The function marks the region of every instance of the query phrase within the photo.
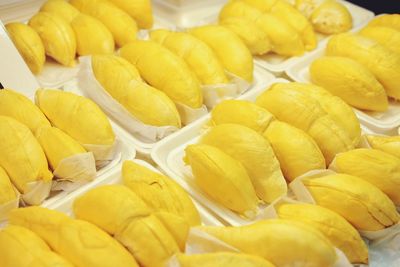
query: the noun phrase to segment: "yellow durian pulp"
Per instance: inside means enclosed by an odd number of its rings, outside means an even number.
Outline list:
[[[370,71],[366,67],[354,60],[344,57],[329,56],[316,59],[310,66],[310,73],[312,81],[316,84],[323,87],[333,94],[339,97],[350,105],[364,110],[381,111],[385,111],[388,107],[388,102],[386,93],[383,87]]]
[[[325,207],[339,214],[352,224],[357,230],[372,231],[380,230],[393,225],[397,223],[400,218],[392,201],[381,191],[376,187],[360,178],[354,176],[343,174],[334,174],[312,179],[304,179],[303,182],[318,205]]]
[[[156,126],[170,126],[181,127],[181,121],[176,106],[168,96],[163,92],[144,83],[141,78],[137,69],[129,62],[125,59],[114,55],[94,55],[91,60],[93,72],[97,80],[111,96],[126,108],[132,115],[145,124]]]
[[[113,144],[115,140],[115,135],[108,119],[101,109],[92,101],[85,97],[76,95],[72,93],[58,90],[45,89],[41,89],[36,92],[36,103],[52,124],[76,140],[81,144],[86,144],[109,145]]]
[[[368,135],[367,138],[369,145],[373,148],[387,153],[397,157],[400,158],[400,136],[384,136],[372,135]]]
[[[303,222],[316,229],[326,236],[326,238],[330,240],[334,246],[344,252],[351,263],[361,263],[368,264],[368,250],[360,235],[354,227],[338,214],[321,206],[309,204],[278,204],[276,210],[279,218]]]
[[[221,124],[212,128],[200,138],[200,143],[213,146],[218,148],[222,151],[241,163],[245,168],[249,176],[258,197],[265,202],[270,203],[287,193],[287,186],[281,171],[279,163],[270,144],[262,135],[247,127],[237,124]]]
[[[45,50],[46,54],[61,64],[72,68],[75,64],[76,44],[76,38],[74,33],[71,27],[66,20],[59,16],[52,13],[44,12],[39,12],[30,19],[28,25],[32,27],[36,31],[40,37],[43,43]]]
[[[179,103],[194,108],[201,108],[203,101],[203,97],[199,82],[184,60],[179,57],[161,45],[153,41],[135,41],[123,47],[120,51],[120,55],[134,65],[138,70],[142,78],[151,85],[162,91],[172,99],[175,103]]]
[[[153,18],[152,5],[151,0],[108,0],[130,15],[137,23],[139,27],[144,29],[148,29],[152,28],[153,24]]]
[[[0,168],[0,207],[3,203],[4,204],[17,199],[17,195],[16,193],[9,177],[5,170],[1,167]]]
[[[326,50],[326,54],[330,56],[342,56],[350,58],[365,66],[377,79],[383,86],[385,88],[387,95],[396,99],[400,99],[400,55],[390,50],[384,46],[373,40],[360,35],[350,34],[340,34],[332,37],[328,42]]]
[[[186,164],[190,165],[196,184],[207,194],[218,203],[229,209],[247,217],[253,217],[256,213],[258,201],[254,188],[244,166],[238,161],[216,147],[202,144],[198,145],[190,145],[186,147],[184,160]]]
[[[5,27],[8,34],[15,46],[29,68],[34,74],[38,74],[42,71],[46,58],[44,45],[39,35],[33,28],[28,25],[22,23],[16,22],[5,24]]]
[[[349,30],[353,27],[353,19],[351,14],[347,8],[343,4],[336,0],[326,0],[319,5],[318,5],[312,13],[311,12],[310,20],[314,27],[315,31],[325,34],[335,34],[345,32]]]
[[[374,40],[396,53],[400,54],[400,25],[398,30],[397,30],[393,28],[382,26],[368,26],[360,31],[361,35]]]
[[[392,28],[398,31],[400,31],[400,14],[385,14],[378,16],[373,19],[369,22],[368,26],[380,26]]]
[[[52,13],[62,18],[68,22],[69,23],[71,23],[75,17],[79,15],[80,12],[73,6],[66,1],[64,0],[48,0],[41,6],[40,11],[45,12]]]

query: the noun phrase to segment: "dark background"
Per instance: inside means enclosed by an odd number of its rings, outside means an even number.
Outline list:
[[[372,11],[376,14],[385,13],[400,13],[400,0],[374,0],[370,1],[362,0],[347,0],[355,4],[366,8]]]

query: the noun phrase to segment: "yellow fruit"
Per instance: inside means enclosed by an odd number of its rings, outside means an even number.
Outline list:
[[[379,26],[369,26],[360,31],[361,35],[374,40],[383,45],[394,52],[399,53],[400,53],[400,29],[398,30],[389,27]]]
[[[400,136],[380,136],[368,135],[367,138],[369,145],[373,148],[387,153],[397,157],[400,158]]]
[[[312,13],[310,19],[316,31],[325,34],[335,34],[345,32],[351,29],[353,25],[352,18],[351,14],[345,6],[341,3],[335,0],[326,0],[316,8]]]
[[[220,25],[224,26],[233,32],[240,37],[240,38],[250,51],[254,55],[262,55],[268,53],[272,49],[272,45],[269,38],[267,33],[257,26],[256,22],[249,19],[242,17],[230,17],[221,21],[220,20]]]
[[[356,176],[374,185],[386,194],[395,204],[400,206],[400,159],[394,156],[379,150],[373,149],[365,149],[361,148],[338,154],[335,159],[334,169],[340,173],[344,173]]]
[[[41,6],[40,11],[45,12],[51,13],[64,19],[69,23],[71,23],[74,18],[79,15],[79,11],[65,0],[48,0]]]
[[[97,80],[111,96],[127,109],[136,118],[146,124],[157,126],[172,126],[181,127],[180,117],[175,105],[169,97],[164,93],[144,83],[141,79],[137,70],[133,65],[123,58],[112,55],[94,55],[91,60],[93,72]]]
[[[48,160],[51,169],[54,171],[58,166],[62,160],[75,155],[83,153],[86,153],[86,150],[76,141],[68,135],[56,127],[47,126],[39,128],[36,134],[36,137],[44,151]]]
[[[333,94],[341,98],[348,104],[360,109],[376,111],[385,111],[388,107],[388,101],[384,88],[369,70],[358,62],[348,58],[330,56],[328,57],[323,57],[316,60],[310,65],[310,73],[313,83],[323,87]]]
[[[326,238],[330,240],[333,245],[343,251],[351,263],[361,263],[368,264],[368,250],[360,235],[355,228],[342,217],[336,213],[321,206],[309,204],[281,204],[276,207],[276,210],[279,218],[303,222],[320,231]]]
[[[161,267],[171,256],[179,251],[178,245],[171,234],[167,230],[159,219],[150,213],[150,211],[142,200],[126,187],[121,185],[107,185],[93,189],[76,199],[73,205],[73,209],[77,218],[89,221],[112,235],[132,253],[141,266]],[[115,266],[120,266],[115,263]]]
[[[109,145],[113,144],[115,140],[115,135],[111,127],[109,120],[99,107],[93,102],[87,98],[70,93],[58,90],[41,89],[36,92],[36,103],[53,125],[63,131],[81,144],[86,144]]]
[[[354,146],[358,145],[361,136],[361,132],[360,123],[354,112],[352,108],[341,99],[332,95],[328,91],[321,87],[310,84],[306,84],[293,82],[291,83],[280,83],[273,86],[276,88],[289,88],[293,90],[305,93],[319,103],[323,110],[330,115],[331,118],[335,121],[337,125],[344,129],[346,133],[351,139]]]
[[[69,0],[72,5],[83,13],[92,16],[97,19],[106,26],[113,36],[115,42],[117,46],[121,47],[126,44],[132,42],[136,40],[136,36],[138,29],[135,20],[128,15],[127,13],[108,1],[104,0]]]
[[[75,35],[71,27],[66,20],[58,16],[51,13],[45,12],[40,12],[35,15],[29,20],[29,24],[38,34],[43,42],[46,54],[51,57],[58,62],[63,65],[71,67],[75,65],[76,44],[76,40]]]
[[[124,184],[128,187],[142,199],[146,203],[148,207],[154,211],[161,211],[171,213],[184,218],[192,226],[198,225],[201,223],[199,214],[191,199],[186,191],[170,178],[162,175],[162,174],[151,171],[145,167],[131,161],[124,161],[122,168],[122,176]]]
[[[37,234],[41,238],[49,245],[51,249],[69,261],[75,266],[96,267],[110,267],[114,266],[129,267],[137,267],[135,260],[123,246],[106,233],[94,225],[84,221],[72,219],[60,212],[39,207],[27,207],[13,210],[10,214],[10,224],[25,227]]]
[[[150,32],[150,39],[162,45],[184,60],[186,63],[194,73],[201,84],[206,85],[225,84],[229,82],[224,72],[224,68],[210,47],[200,40],[187,33],[181,32],[173,32],[166,30],[161,29]]]
[[[0,167],[0,206],[9,202],[17,199],[17,196],[12,184],[8,175],[2,167]]]
[[[268,141],[262,135],[247,127],[236,124],[222,124],[214,127],[201,137],[200,143],[216,147],[242,164],[245,168],[252,183],[258,197],[265,202],[270,203],[287,193],[287,186],[281,171],[279,163]]]
[[[0,231],[0,257],[2,260],[2,267],[52,267],[56,266],[59,267],[73,267],[73,265],[51,250],[43,240],[33,232],[23,227],[10,225]]]
[[[185,162],[191,167],[195,181],[199,187],[218,203],[226,207],[247,217],[251,217],[255,215],[258,202],[256,194],[245,168],[241,163],[219,149],[208,145],[188,145],[185,150]]]
[[[327,165],[331,162],[337,153],[347,151],[353,148],[353,142],[346,131],[341,126],[337,124],[333,117],[326,112],[318,101],[304,92],[292,88],[292,86],[287,86],[277,83],[258,97],[256,101],[257,104],[271,112],[277,119],[290,124],[308,133],[316,142],[324,155]]]
[[[159,211],[154,213],[154,214],[162,223],[169,232],[173,236],[181,251],[185,251],[185,247],[190,228],[190,226],[186,220],[184,218],[174,214],[162,211]]]
[[[42,41],[39,36],[31,26],[22,23],[16,22],[14,23],[9,23],[5,25],[7,31],[9,35],[15,46],[21,55],[31,71],[35,74],[39,74],[42,70],[45,60],[45,49]]]
[[[87,15],[81,14],[72,19],[71,26],[75,34],[77,41],[77,52],[80,56],[102,54],[112,54],[114,51],[114,46],[115,46],[113,37],[111,33],[101,22],[94,18]]]
[[[29,128],[17,121],[9,117],[0,116],[0,152],[0,166],[4,168],[13,183],[21,193],[25,193],[29,192],[29,188],[28,183],[38,181],[51,182],[53,175],[48,169],[47,161],[44,153],[38,142],[33,135]]]
[[[397,54],[375,41],[362,36],[351,34],[341,34],[333,37],[329,40],[326,51],[327,55],[340,56],[348,57],[357,61],[371,71],[377,79],[384,87],[388,95],[396,99],[400,99],[400,54]]]
[[[262,134],[268,126],[274,119],[273,115],[266,110],[251,102],[242,100],[225,100],[218,104],[211,112],[211,120],[214,125],[229,123],[233,123],[242,125],[250,128]]]
[[[317,204],[333,211],[344,217],[348,221],[358,230],[371,231],[380,230],[393,225],[399,221],[399,215],[393,202],[381,191],[373,185],[357,177],[344,174],[335,174],[312,179],[304,179],[303,183],[309,191]]]
[[[235,17],[239,17],[248,19],[256,23],[258,27],[268,35],[272,45],[272,51],[278,54],[286,56],[294,56],[303,54],[305,49],[304,45],[300,36],[294,28],[293,28],[285,21],[273,14],[268,13],[264,13],[250,5],[242,1],[229,1],[222,9],[219,15],[219,20],[222,21],[228,18]]]
[[[34,134],[40,127],[45,126],[50,126],[50,123],[44,115],[36,105],[30,100],[25,96],[13,90],[9,89],[0,90],[0,115],[11,117],[29,127]]]
[[[325,1],[323,0],[295,0],[294,7],[298,10],[305,16],[309,19],[314,10]]]
[[[308,267],[332,266],[336,260],[336,255],[333,247],[329,241],[318,231],[302,223],[280,219],[271,219],[244,226],[238,227],[216,227],[204,226],[199,228],[208,233],[237,248],[243,252],[262,257],[277,266],[310,266]]]
[[[152,28],[153,24],[153,16],[151,2],[150,0],[108,0],[123,10],[131,16],[137,23],[140,28],[148,29]]]
[[[144,80],[156,88],[164,92],[175,102],[194,108],[201,108],[203,100],[199,83],[194,74],[189,68],[184,61],[173,53],[156,42],[150,41],[135,41],[123,47],[120,51],[120,55],[136,66]]]
[[[285,177],[288,181],[292,181],[297,177],[302,175],[309,171],[319,169],[325,169],[326,165],[324,157],[315,141],[305,132],[284,122],[277,121],[273,121],[269,126],[265,132],[264,135],[268,140],[271,145],[276,156],[279,161],[281,169]]]
[[[369,26],[380,26],[392,28],[398,31],[400,31],[400,14],[385,14],[374,18],[368,25]]]
[[[208,25],[206,26],[197,27],[189,29],[189,33],[206,43],[214,52],[226,70],[235,75],[249,82],[253,82],[253,61],[252,56],[249,50],[239,37],[233,32],[226,27],[214,25]]]
[[[233,267],[274,267],[274,265],[258,256],[249,255],[240,253],[226,252],[214,252],[216,253],[200,254],[194,254],[190,255],[184,254],[177,254],[177,260],[181,267],[224,267],[228,266]]]

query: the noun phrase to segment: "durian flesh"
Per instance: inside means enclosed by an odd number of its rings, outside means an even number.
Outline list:
[[[398,158],[400,158],[400,136],[382,136],[368,135],[367,138],[369,145],[373,148],[387,153],[397,157]]]
[[[45,49],[42,41],[40,37],[33,28],[28,25],[17,22],[9,23],[5,25],[7,31],[10,37],[18,51],[21,55],[31,71],[35,74],[39,74],[42,70],[43,66],[45,62]]]
[[[2,167],[0,167],[0,207],[3,203],[4,204],[17,199],[17,195],[12,184],[8,175]]]
[[[383,15],[376,17],[372,20],[369,22],[368,26],[380,26],[392,28],[398,31],[400,31],[400,14],[383,14]]]
[[[269,142],[260,134],[251,129],[241,125],[235,124],[221,124],[210,129],[206,134],[201,137],[200,143],[213,146],[218,148],[222,151],[238,161],[244,166],[250,178],[257,195],[263,201],[270,203],[287,193],[287,186],[281,171],[279,163]]]
[[[352,224],[357,230],[372,231],[380,230],[393,225],[399,221],[399,215],[394,204],[385,194],[376,187],[360,178],[354,176],[343,174],[336,174],[310,179],[304,179],[303,182],[318,205],[325,207],[339,214]]]
[[[388,102],[386,93],[383,87],[370,71],[360,63],[349,58],[330,56],[328,57],[323,57],[316,60],[310,65],[310,73],[312,81],[316,84],[323,87],[333,94],[341,98],[348,104],[360,109],[376,111],[385,111],[388,107]]]
[[[144,29],[148,29],[152,28],[153,24],[153,18],[152,5],[151,0],[108,0],[130,15],[137,23],[139,27]]]
[[[374,40],[381,44],[385,46],[394,52],[400,54],[400,28],[399,26],[399,30],[394,29],[394,28],[379,26],[369,26],[360,31],[361,35]]]
[[[48,0],[41,6],[40,11],[45,12],[52,13],[57,16],[61,17],[69,23],[71,23],[75,17],[79,15],[80,12],[74,7],[66,1],[64,0]]]
[[[326,34],[335,34],[345,32],[351,29],[353,25],[352,16],[348,9],[341,3],[336,0],[325,0],[311,13],[310,20],[313,25],[315,30],[321,33]]]

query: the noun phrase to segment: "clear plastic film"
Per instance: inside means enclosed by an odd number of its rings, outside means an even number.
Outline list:
[[[90,56],[83,57],[80,57],[80,64],[81,66],[78,75],[78,85],[85,95],[87,96],[95,102],[111,117],[130,133],[134,135],[139,135],[151,140],[152,141],[157,141],[170,134],[178,130],[178,128],[174,126],[166,126],[158,127],[145,124],[135,117],[106,91],[96,79],[92,69]],[[187,113],[196,118],[200,115],[193,115],[197,110],[192,111],[188,110]],[[205,110],[200,116],[204,115],[207,111]]]

